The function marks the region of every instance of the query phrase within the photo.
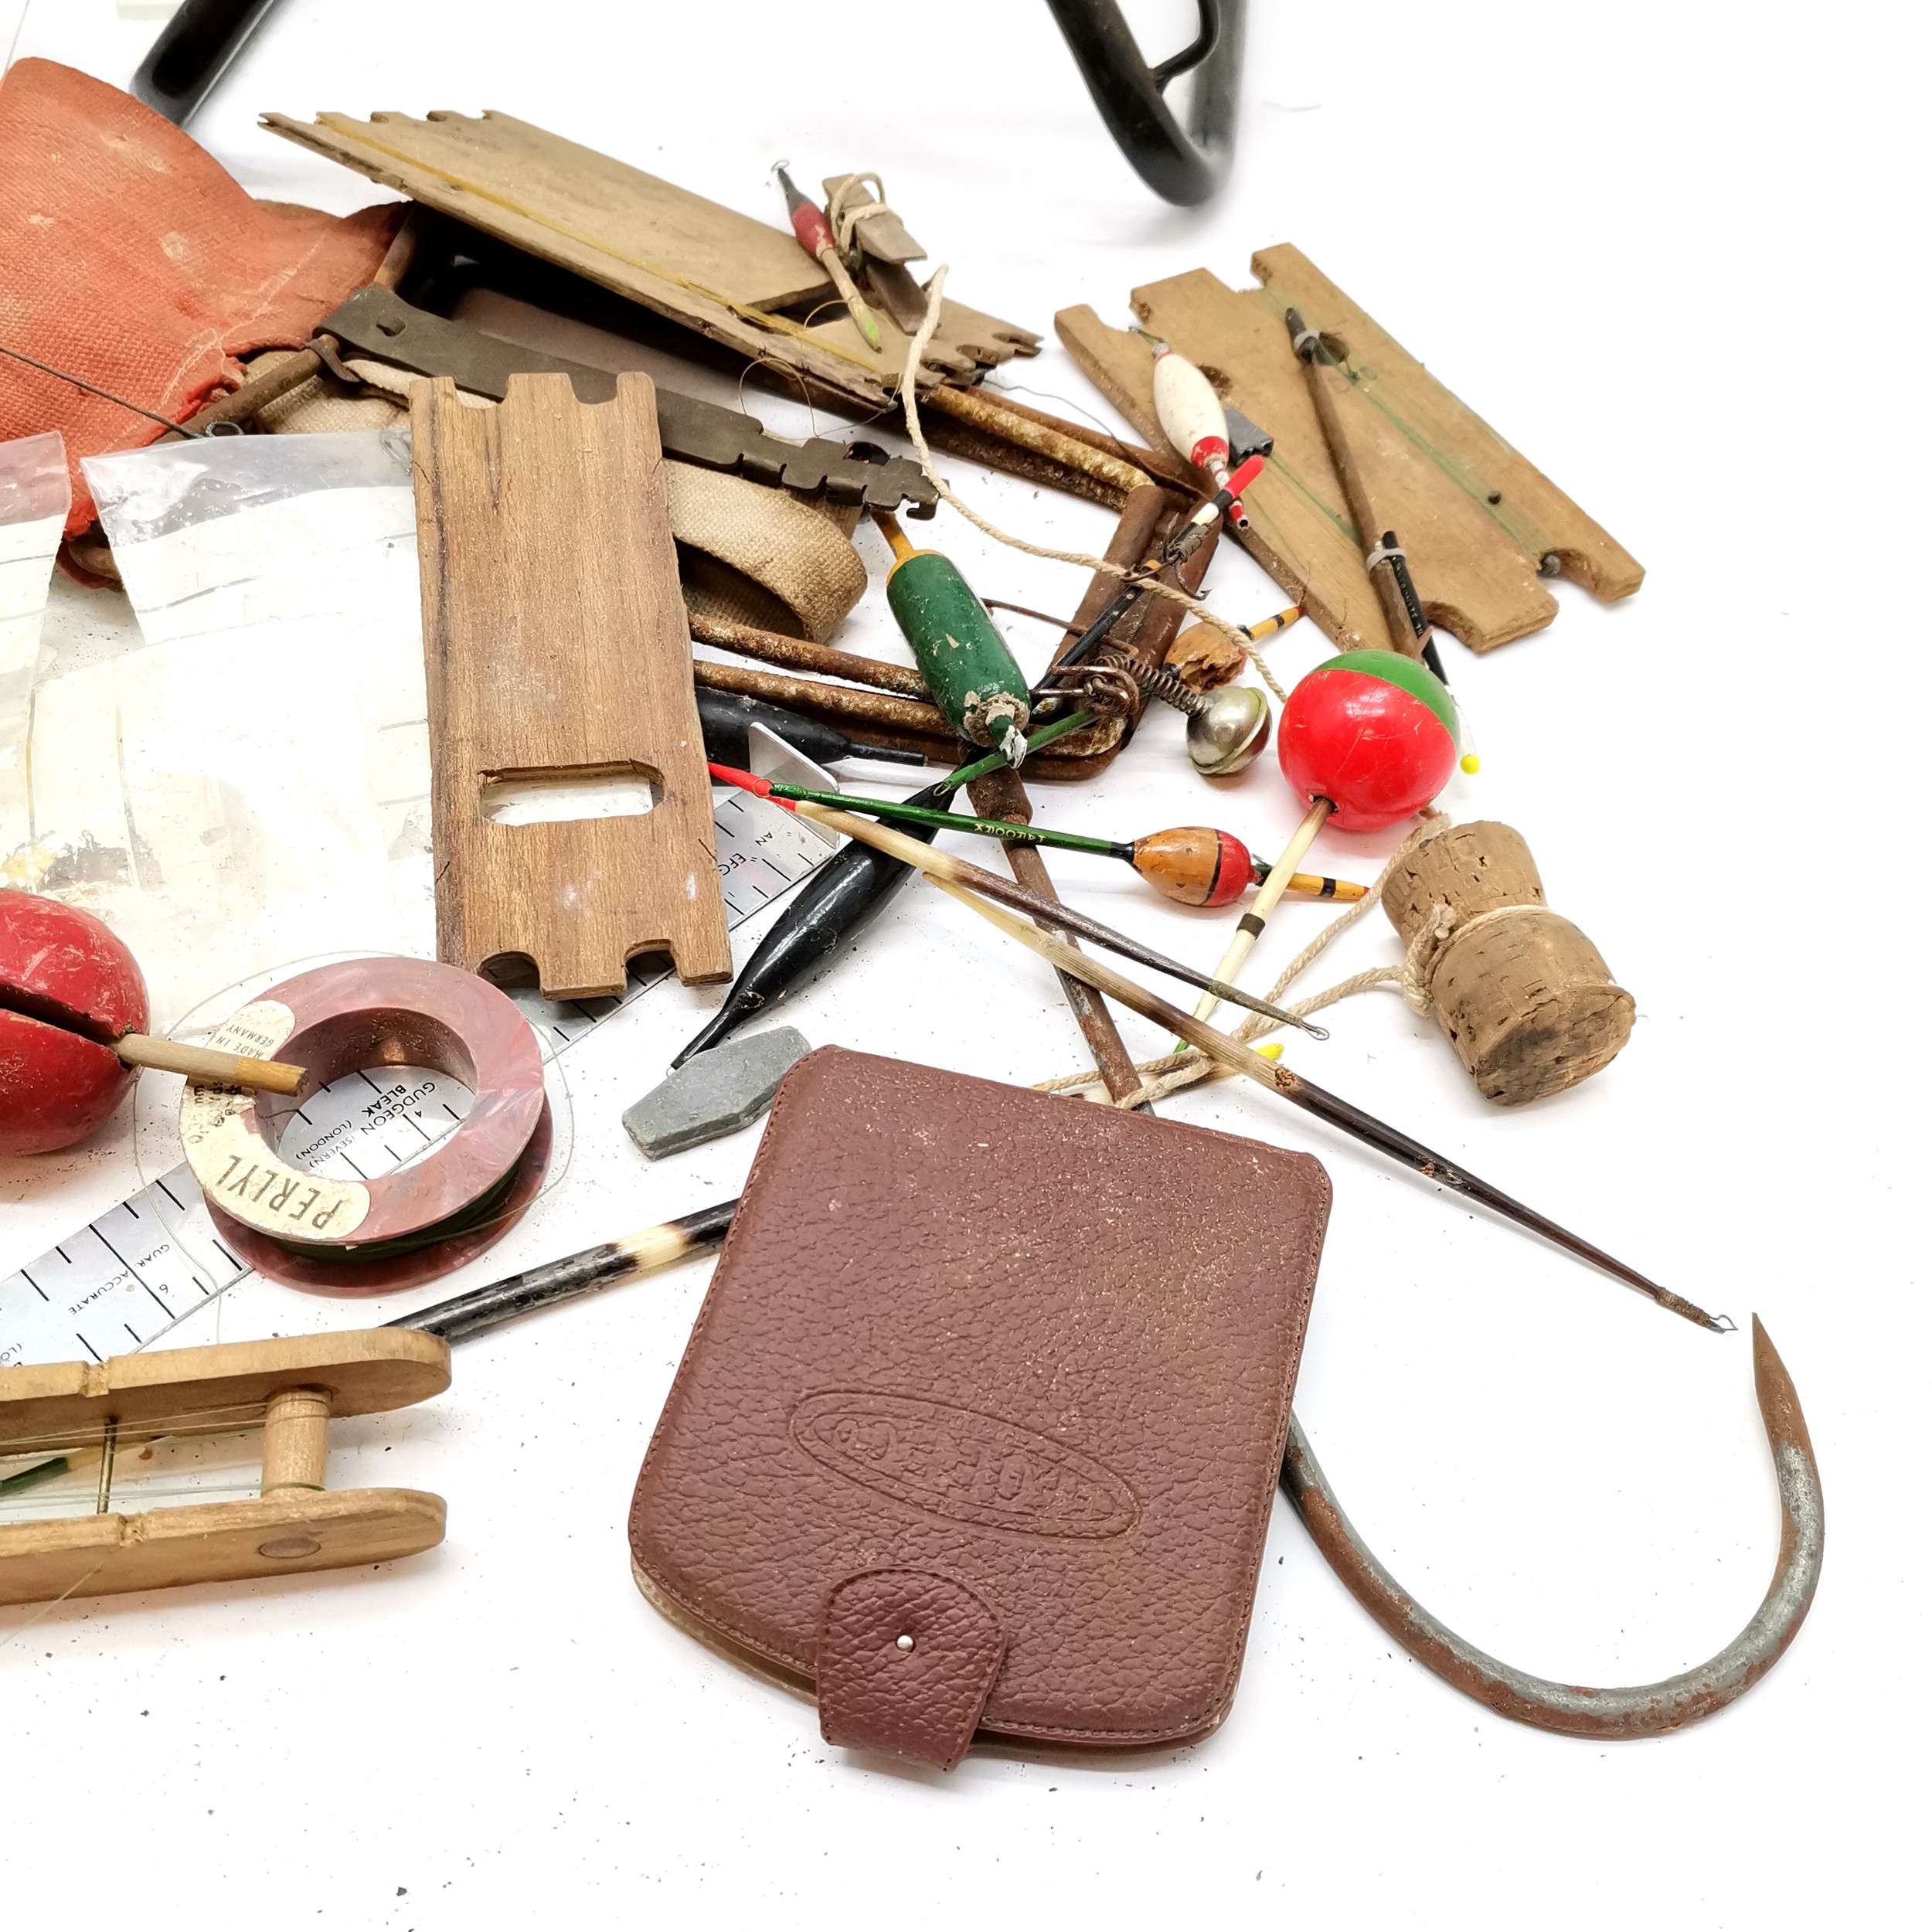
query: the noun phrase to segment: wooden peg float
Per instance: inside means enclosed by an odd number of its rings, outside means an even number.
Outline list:
[[[440,1393],[450,1383],[448,1343],[434,1335],[384,1328],[0,1370],[0,1454],[46,1457],[67,1450],[70,1475],[98,1461],[102,1471],[91,1513],[0,1525],[0,1604],[10,1604],[362,1566],[418,1553],[443,1540],[446,1505],[434,1494],[391,1488],[328,1492],[325,1484],[328,1424],[332,1417],[381,1413],[410,1406]],[[263,1470],[259,1498],[111,1512],[114,1458],[132,1443],[263,1427]]]
[[[182,1043],[159,1036],[130,1032],[112,1042],[114,1052],[124,1064],[138,1068],[180,1073],[193,1084],[231,1086],[248,1090],[293,1095],[300,1089],[304,1069],[289,1063],[264,1060]]]
[[[1420,935],[1434,934],[1421,969],[1433,1011],[1481,1092],[1500,1104],[1516,1104],[1563,1091],[1606,1066],[1628,1041],[1635,1017],[1633,996],[1614,981],[1600,952],[1573,923],[1548,908],[1536,864],[1519,833],[1500,822],[1475,822],[1452,828],[1424,841],[1389,875],[1383,905],[1406,947],[1414,947]]]

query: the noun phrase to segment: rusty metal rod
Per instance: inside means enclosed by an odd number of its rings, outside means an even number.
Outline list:
[[[215,423],[243,422],[319,374],[325,366],[325,352],[332,356],[336,347],[332,338],[318,337],[317,345],[301,349],[204,407],[182,426],[189,434],[203,433]],[[411,203],[372,278],[372,284],[394,291],[413,263],[430,219],[422,204]]]
[[[693,662],[693,682],[699,686],[751,697],[840,723],[855,723],[880,741],[922,751],[933,764],[951,766],[958,741],[936,708],[870,690],[706,662]],[[1028,770],[1036,777],[1070,781],[1090,777],[1109,764],[1124,740],[1123,722],[1118,718],[1105,718],[1070,735],[1059,745],[1029,760]]]
[[[1201,476],[1191,466],[1167,453],[1133,444],[1086,424],[1066,419],[1020,401],[1009,391],[993,390],[999,408],[1004,412],[1052,430],[1134,467],[1186,500],[1185,507],[1190,507],[1201,494]]]
[[[1757,1611],[1733,1641],[1698,1666],[1653,1684],[1602,1689],[1547,1679],[1499,1661],[1456,1634],[1412,1597],[1366,1546],[1342,1509],[1299,1422],[1292,1418],[1281,1482],[1325,1560],[1376,1621],[1418,1661],[1451,1685],[1500,1714],[1530,1726],[1574,1736],[1623,1740],[1660,1734],[1696,1722],[1730,1704],[1763,1677],[1787,1650],[1811,1606],[1818,1581],[1825,1539],[1821,1488],[1804,1415],[1787,1371],[1755,1315],[1752,1326],[1757,1399],[1776,1473],[1783,1519],[1780,1549],[1770,1584]]]
[[[913,700],[929,700],[927,685],[916,668],[847,652],[835,648],[692,612],[688,617],[688,628],[693,640],[757,661],[850,680]]]
[[[1100,996],[1074,975],[1058,974],[1063,994],[1093,1055],[1097,1070],[1115,1106],[1125,1105],[1141,1093],[1144,1083],[1111,1013]],[[988,774],[968,786],[968,795],[975,811],[988,818],[1028,826],[1032,822],[1032,805],[1019,774],[1009,767]],[[1017,883],[1043,899],[1057,902],[1059,896],[1040,852],[1033,846],[1015,843],[1007,847],[1006,860]]]
[[[1104,482],[1124,496],[1154,480],[1142,468],[1117,454],[1095,447],[1089,440],[1064,433],[1070,426],[1009,408],[1003,396],[997,403],[977,388],[965,389],[940,383],[926,392],[925,403],[1015,446],[1032,451],[1070,470]]]

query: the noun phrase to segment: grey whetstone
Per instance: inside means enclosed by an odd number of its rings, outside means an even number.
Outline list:
[[[757,1120],[767,1111],[784,1073],[812,1049],[797,1029],[781,1026],[765,1032],[743,1036],[695,1056],[625,1111],[622,1124],[648,1158],[658,1158],[723,1136]]]

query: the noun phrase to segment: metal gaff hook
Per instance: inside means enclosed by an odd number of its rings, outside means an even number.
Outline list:
[[[1658,1735],[1702,1719],[1735,1700],[1767,1672],[1789,1647],[1811,1604],[1821,1566],[1825,1527],[1821,1489],[1805,1420],[1787,1371],[1755,1316],[1752,1325],[1757,1396],[1775,1470],[1784,1521],[1777,1562],[1770,1587],[1756,1614],[1730,1644],[1696,1668],[1651,1685],[1597,1689],[1544,1679],[1497,1660],[1456,1634],[1412,1598],[1364,1543],[1340,1506],[1298,1421],[1292,1418],[1281,1482],[1321,1554],[1360,1604],[1415,1658],[1452,1686],[1502,1715],[1542,1729],[1581,1736],[1623,1739]]]

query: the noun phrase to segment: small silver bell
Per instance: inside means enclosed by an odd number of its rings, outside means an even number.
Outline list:
[[[1266,696],[1253,686],[1226,685],[1205,695],[1197,706],[1190,706],[1185,734],[1187,750],[1196,770],[1209,777],[1230,775],[1243,770],[1253,760],[1267,741],[1272,720]]]

